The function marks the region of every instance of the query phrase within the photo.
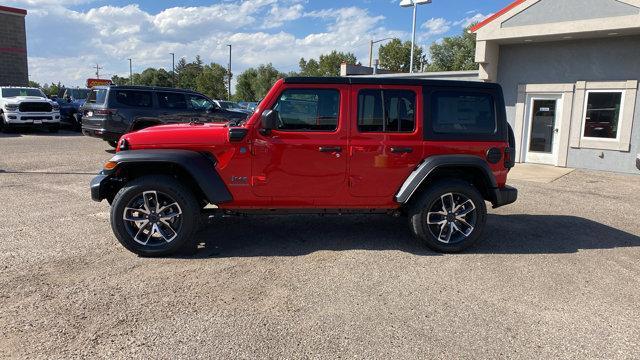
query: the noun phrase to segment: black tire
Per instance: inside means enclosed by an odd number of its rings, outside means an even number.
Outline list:
[[[74,131],[81,132],[82,128],[81,115],[77,114],[79,113],[76,113],[72,114],[72,119],[73,129]]]
[[[192,245],[194,236],[199,229],[200,219],[201,214],[199,205],[193,193],[172,177],[161,175],[149,175],[135,179],[124,186],[116,195],[112,203],[110,220],[113,232],[118,240],[125,248],[134,253],[146,257],[167,256],[181,252],[184,248]],[[154,220],[144,214],[140,212],[129,210],[125,213],[125,208],[143,210],[149,205],[152,209],[154,203],[162,207],[166,206],[169,202],[176,204],[180,207],[170,207],[171,212],[180,214],[170,219],[171,224],[163,223],[157,218],[168,212],[150,212],[156,216]],[[155,191],[155,201],[142,199],[144,203],[140,203],[140,198],[152,195]],[[165,236],[166,232],[173,236],[169,241]],[[129,221],[123,219],[125,215],[135,220]],[[163,203],[162,199],[169,199]],[[158,231],[153,227],[157,225]]]
[[[9,128],[8,124],[5,123],[4,115],[2,111],[0,109],[0,131],[6,133],[8,133],[10,129]]]
[[[117,148],[118,141],[112,140],[107,140],[107,142],[111,147],[116,148]]]
[[[434,183],[422,193],[412,205],[409,211],[410,226],[414,234],[419,241],[434,251],[449,253],[461,252],[476,243],[484,228],[486,221],[486,206],[485,201],[479,191],[470,183],[456,179],[444,179]],[[447,206],[441,206],[446,200]],[[456,205],[460,206],[454,213]]]

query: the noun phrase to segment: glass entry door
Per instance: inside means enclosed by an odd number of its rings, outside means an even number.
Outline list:
[[[562,95],[547,95],[543,96],[530,96],[528,104],[528,128],[526,146],[525,150],[526,156],[525,161],[528,162],[557,165],[557,159],[559,143],[559,122],[561,111],[560,107]]]

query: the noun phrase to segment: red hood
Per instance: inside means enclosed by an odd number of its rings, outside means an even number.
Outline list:
[[[227,124],[211,123],[205,124],[176,124],[155,126],[124,135],[123,138],[125,138],[132,149],[147,148],[155,148],[174,147],[178,145],[192,146],[197,145],[203,145],[207,146],[224,144],[228,142],[228,129]]]

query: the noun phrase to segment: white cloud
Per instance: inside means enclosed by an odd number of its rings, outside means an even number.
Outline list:
[[[463,27],[461,28],[466,28],[472,24],[481,22],[482,21],[491,16],[493,14],[487,14],[487,15],[477,12],[473,11],[471,12],[467,12],[468,15],[474,14],[474,15],[466,17],[462,19],[455,22],[454,21],[454,25],[459,26]]]
[[[443,18],[432,18],[422,24],[421,28],[426,30],[424,36],[429,37],[446,33],[451,29],[451,22]]]
[[[301,4],[295,4],[289,7],[281,7],[277,5],[273,5],[269,13],[269,15],[265,20],[263,24],[263,28],[268,29],[281,27],[285,22],[290,21],[296,20],[302,17],[304,6]]]

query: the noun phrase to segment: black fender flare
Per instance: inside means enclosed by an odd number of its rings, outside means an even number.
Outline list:
[[[425,180],[439,168],[446,167],[470,167],[481,170],[490,189],[489,193],[493,192],[498,188],[496,180],[490,168],[485,160],[477,156],[469,155],[434,155],[424,160],[409,176],[395,195],[395,201],[401,204],[406,204],[412,197],[415,192]],[[489,199],[493,202],[496,199]]]
[[[141,150],[121,151],[111,158],[111,162],[118,163],[111,173],[115,173],[117,169],[125,166],[151,164],[162,164],[173,165],[179,167],[188,173],[199,187],[209,203],[214,204],[218,204],[232,201],[233,197],[215,168],[216,164],[215,159],[198,152],[186,150],[168,149],[159,149],[155,150]],[[103,171],[103,175],[110,175],[110,173]]]

